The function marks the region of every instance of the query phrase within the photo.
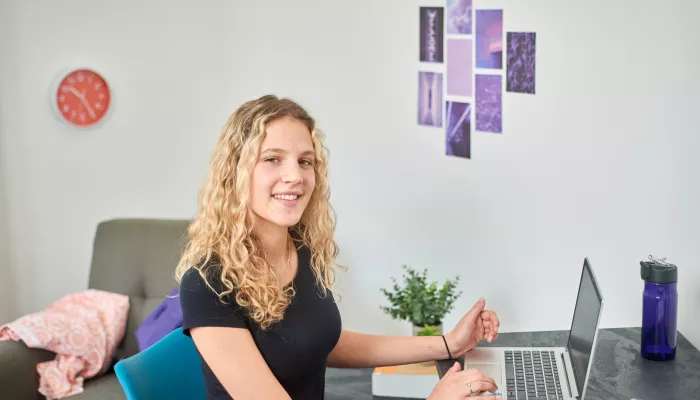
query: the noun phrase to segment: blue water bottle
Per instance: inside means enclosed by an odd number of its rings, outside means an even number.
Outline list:
[[[677,265],[666,263],[665,258],[659,259],[649,256],[649,261],[641,261],[641,276],[645,283],[643,295],[643,313],[641,333],[641,354],[646,359],[660,361],[675,360],[676,352],[677,326],[677,307],[678,303],[677,282]]]

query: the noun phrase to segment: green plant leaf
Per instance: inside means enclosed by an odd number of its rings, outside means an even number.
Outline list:
[[[391,290],[380,288],[390,306],[380,306],[381,310],[395,319],[410,321],[417,326],[436,326],[440,324],[445,316],[453,309],[455,301],[461,296],[462,292],[456,292],[460,277],[458,276],[451,280],[447,280],[440,286],[436,281],[428,282],[427,268],[419,272],[403,264],[402,268],[404,271],[402,285],[395,278],[391,277],[392,286]]]

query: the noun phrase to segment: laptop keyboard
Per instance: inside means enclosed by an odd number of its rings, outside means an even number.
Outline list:
[[[563,400],[563,396],[554,351],[511,351],[505,351],[506,383],[507,400]]]

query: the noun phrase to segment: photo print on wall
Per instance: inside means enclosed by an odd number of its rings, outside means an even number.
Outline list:
[[[467,103],[451,101],[446,101],[445,143],[446,147],[446,155],[454,156],[464,158],[471,158],[471,105]]]
[[[444,8],[440,7],[420,7],[420,62],[443,63],[444,59],[443,49],[444,47]]]
[[[503,61],[503,10],[476,10],[476,67],[487,69],[502,69]]]
[[[475,130],[478,131],[494,133],[502,133],[502,75],[493,75],[477,74],[475,80],[475,106]]]
[[[446,73],[447,87],[447,95],[452,95],[466,97],[472,97],[473,60],[472,53],[472,39],[453,38],[455,39],[447,39]]]
[[[446,3],[447,7],[446,16],[446,28],[447,34],[458,34],[471,35],[473,27],[472,14],[472,0],[447,0]]]
[[[419,81],[418,125],[422,125],[436,127],[442,127],[442,113],[443,91],[443,74],[438,72],[419,71],[418,77]]]
[[[535,79],[536,34],[533,32],[509,32],[507,35],[507,68],[506,91],[513,92],[535,94]]]

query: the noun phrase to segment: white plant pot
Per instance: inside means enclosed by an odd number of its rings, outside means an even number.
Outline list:
[[[424,329],[424,328],[425,327],[421,326],[412,325],[412,334],[413,336],[417,336],[420,331]],[[437,326],[437,335],[442,335],[443,333],[443,325],[442,323]]]

